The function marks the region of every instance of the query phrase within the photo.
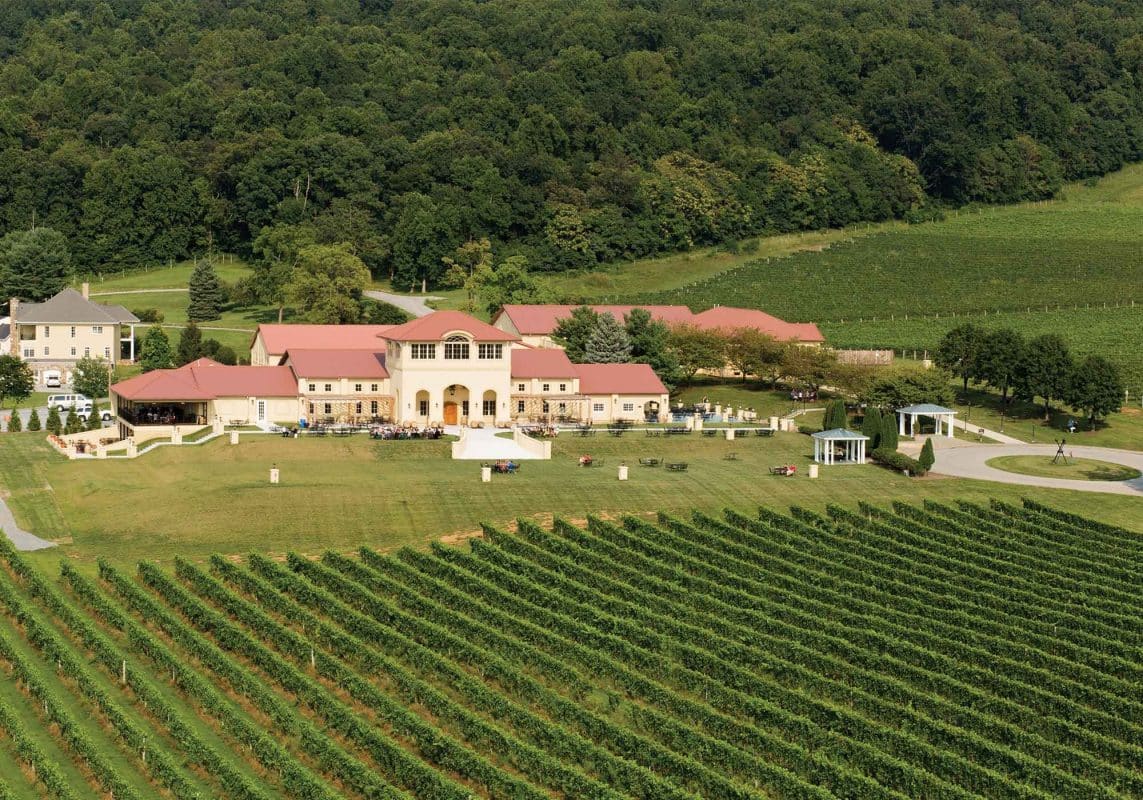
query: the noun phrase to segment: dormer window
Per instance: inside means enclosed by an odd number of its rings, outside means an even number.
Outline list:
[[[413,343],[411,347],[410,355],[413,360],[428,360],[435,359],[435,344],[429,343]]]
[[[447,338],[444,345],[444,355],[445,359],[456,360],[466,360],[470,358],[470,342],[466,337],[459,335],[455,335]]]

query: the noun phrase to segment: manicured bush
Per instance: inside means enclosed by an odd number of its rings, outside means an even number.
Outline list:
[[[86,430],[99,430],[102,426],[101,412],[97,404],[93,403],[92,408],[85,421],[86,425]]]
[[[870,452],[870,457],[875,461],[896,470],[907,470],[910,476],[917,476],[924,475],[927,471],[921,462],[895,450],[888,450],[883,447]]]
[[[13,409],[10,416],[7,430],[10,432],[18,432],[22,431],[22,422],[18,409]]]
[[[37,409],[33,409],[31,413],[27,427],[28,431],[33,432],[42,431],[42,424]]]
[[[872,450],[877,448],[880,444],[882,436],[882,416],[879,408],[875,406],[867,406],[864,416],[861,429],[862,434],[869,437],[868,449]]]
[[[50,433],[59,436],[62,431],[62,422],[57,406],[50,406],[45,425],[46,430]]]
[[[895,414],[888,413],[882,417],[881,438],[877,449],[883,449],[893,451],[897,450],[899,441],[898,432],[898,421]]]
[[[931,437],[924,442],[924,444],[918,460],[925,472],[929,471],[932,467],[935,461],[934,451]]]
[[[826,406],[823,418],[822,430],[830,430],[838,428],[843,429],[847,427],[848,420],[844,401],[838,399],[829,401]]]

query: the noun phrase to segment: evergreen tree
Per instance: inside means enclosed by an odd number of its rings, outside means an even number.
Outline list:
[[[823,430],[844,429],[847,427],[848,421],[844,400],[836,399],[828,402],[824,411],[822,427]]]
[[[74,410],[68,412],[66,421],[63,428],[64,435],[79,432],[82,428],[78,415]]]
[[[175,366],[181,366],[196,360],[204,354],[203,341],[201,332],[197,325],[192,321],[181,331],[175,357]]]
[[[874,406],[867,406],[864,416],[861,430],[862,434],[869,437],[868,448],[871,451],[878,447],[882,436],[882,416],[878,407]]]
[[[22,426],[21,417],[17,408],[13,408],[9,419],[8,432],[12,433],[22,431]]]
[[[899,442],[898,431],[898,421],[895,414],[891,413],[886,413],[882,418],[881,438],[879,448],[885,450],[897,451]]]
[[[90,431],[93,430],[99,430],[102,426],[101,412],[97,404],[93,403],[92,408],[86,419],[86,429]]]
[[[930,470],[935,462],[934,450],[931,438],[926,438],[925,442],[921,451],[918,461],[926,473]]]
[[[143,373],[158,369],[170,368],[172,364],[172,354],[169,339],[161,327],[156,325],[149,329],[141,344],[139,360]]]
[[[572,310],[571,316],[558,320],[553,336],[562,343],[569,358],[573,363],[584,363],[588,339],[597,324],[599,315],[588,306],[582,306]]]
[[[27,428],[27,430],[31,432],[37,432],[42,430],[42,424],[37,409],[32,409]]]
[[[219,319],[224,301],[223,288],[214,268],[213,262],[208,259],[202,259],[196,266],[189,280],[189,302],[187,312],[188,319],[193,322],[199,322]]]
[[[48,432],[58,436],[62,431],[62,423],[59,412],[57,407],[53,405],[49,409],[45,425],[45,427]]]
[[[601,364],[606,363],[626,363],[630,360],[632,345],[625,329],[609,312],[599,316],[587,342],[585,353],[585,363]]]

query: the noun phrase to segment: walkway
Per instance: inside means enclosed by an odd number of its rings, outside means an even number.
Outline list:
[[[1006,471],[987,466],[987,461],[997,457],[1026,455],[1041,456],[1049,461],[1056,453],[1056,445],[1012,444],[973,444],[966,446],[943,448],[939,450],[932,472],[949,476],[1047,488],[1070,489],[1079,491],[1111,493],[1143,497],[1143,477],[1128,481],[1090,481],[1031,476]],[[1088,446],[1066,447],[1069,456],[1117,463],[1143,471],[1143,452]],[[994,436],[986,432],[986,436]]]
[[[1022,444],[1022,440],[1007,435],[996,431],[981,428],[977,425],[967,424],[965,420],[958,418],[954,418],[954,428],[958,428],[970,434],[974,435],[982,431],[984,437],[1003,444]]]
[[[441,300],[446,298],[429,295],[404,295],[374,290],[368,290],[363,293],[366,297],[393,305],[416,317],[423,317],[435,311],[426,304],[430,301]]]
[[[0,500],[0,527],[8,538],[13,542],[17,550],[26,551],[41,550],[57,546],[54,542],[43,539],[21,529],[18,525],[6,501]]]
[[[510,433],[512,432],[494,428],[480,428],[476,429],[468,429],[462,453],[457,456],[458,460],[478,460],[482,461],[511,460],[515,461],[536,460],[537,457],[519,445],[511,438],[496,436],[497,433]],[[450,435],[460,435],[460,426],[449,426],[445,432]]]

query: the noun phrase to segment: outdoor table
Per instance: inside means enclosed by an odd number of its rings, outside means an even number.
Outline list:
[[[672,471],[686,471],[688,467],[688,463],[684,462],[670,462],[665,465],[667,470]]]
[[[660,466],[661,460],[656,458],[642,458],[638,460],[642,466],[651,467],[655,467]]]
[[[738,461],[738,454],[735,452],[730,452],[725,454],[723,458],[728,461]]]

